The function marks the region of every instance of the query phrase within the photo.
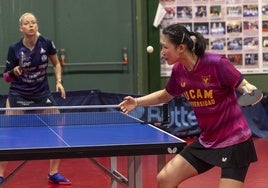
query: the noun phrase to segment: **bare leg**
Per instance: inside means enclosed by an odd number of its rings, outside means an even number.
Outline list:
[[[59,159],[52,159],[54,160],[50,160],[50,165],[49,174],[52,175],[56,173],[58,173],[58,169],[60,161]]]
[[[55,175],[53,174],[58,173],[59,163],[60,165],[60,159],[51,159],[50,162],[49,174],[51,175]],[[47,114],[56,114],[60,113],[58,109],[46,109],[44,110],[37,110],[36,113]]]
[[[5,168],[7,164],[7,162],[5,162],[1,161],[0,164],[0,177],[4,177],[4,174]]]
[[[4,177],[5,167],[6,169],[7,162],[3,161],[0,161],[0,177]],[[22,114],[25,112],[21,110],[6,110],[5,113],[5,115],[9,115]],[[6,103],[6,108],[10,108],[9,100],[7,98]]]
[[[176,155],[172,160],[168,162],[165,166],[160,172],[157,177],[158,183],[158,188],[177,188],[178,185],[185,180],[198,174],[198,173],[194,167],[189,163],[180,155]]]
[[[0,177],[4,177],[5,167],[6,169],[7,162],[3,161],[0,161]],[[10,106],[8,98],[6,101],[6,108],[9,108]],[[7,114],[7,115],[11,112],[6,111],[5,114]]]
[[[244,183],[240,181],[232,179],[223,178],[220,180],[219,187],[220,188],[242,188]]]

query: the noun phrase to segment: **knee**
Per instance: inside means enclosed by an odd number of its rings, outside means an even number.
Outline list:
[[[175,188],[176,186],[174,187],[172,184],[171,186],[172,182],[169,178],[165,172],[164,174],[162,170],[157,176],[157,180],[158,188],[173,188],[173,187]]]
[[[165,184],[166,179],[164,174],[160,172],[157,176],[157,180],[158,188],[164,188],[164,187],[166,183]]]

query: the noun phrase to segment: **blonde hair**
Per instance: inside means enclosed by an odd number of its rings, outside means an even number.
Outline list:
[[[33,13],[25,12],[27,13],[22,14],[19,19],[19,25],[22,25],[22,21],[24,17],[28,15],[32,15],[36,20],[37,22],[37,19]]]

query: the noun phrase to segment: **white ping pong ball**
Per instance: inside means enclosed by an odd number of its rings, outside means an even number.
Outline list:
[[[152,46],[148,46],[146,50],[147,50],[148,53],[153,53],[154,49]]]

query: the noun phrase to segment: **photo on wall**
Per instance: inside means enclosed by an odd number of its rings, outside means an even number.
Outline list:
[[[238,70],[245,74],[260,74],[268,72],[268,0],[159,0],[168,13],[165,16],[160,25],[160,35],[163,28],[174,23],[181,23],[190,31],[198,32],[204,35],[204,36],[207,41],[207,49],[212,52],[220,54],[225,56],[231,60]],[[161,76],[163,77],[170,76],[172,66],[165,64],[163,60],[161,60]]]

